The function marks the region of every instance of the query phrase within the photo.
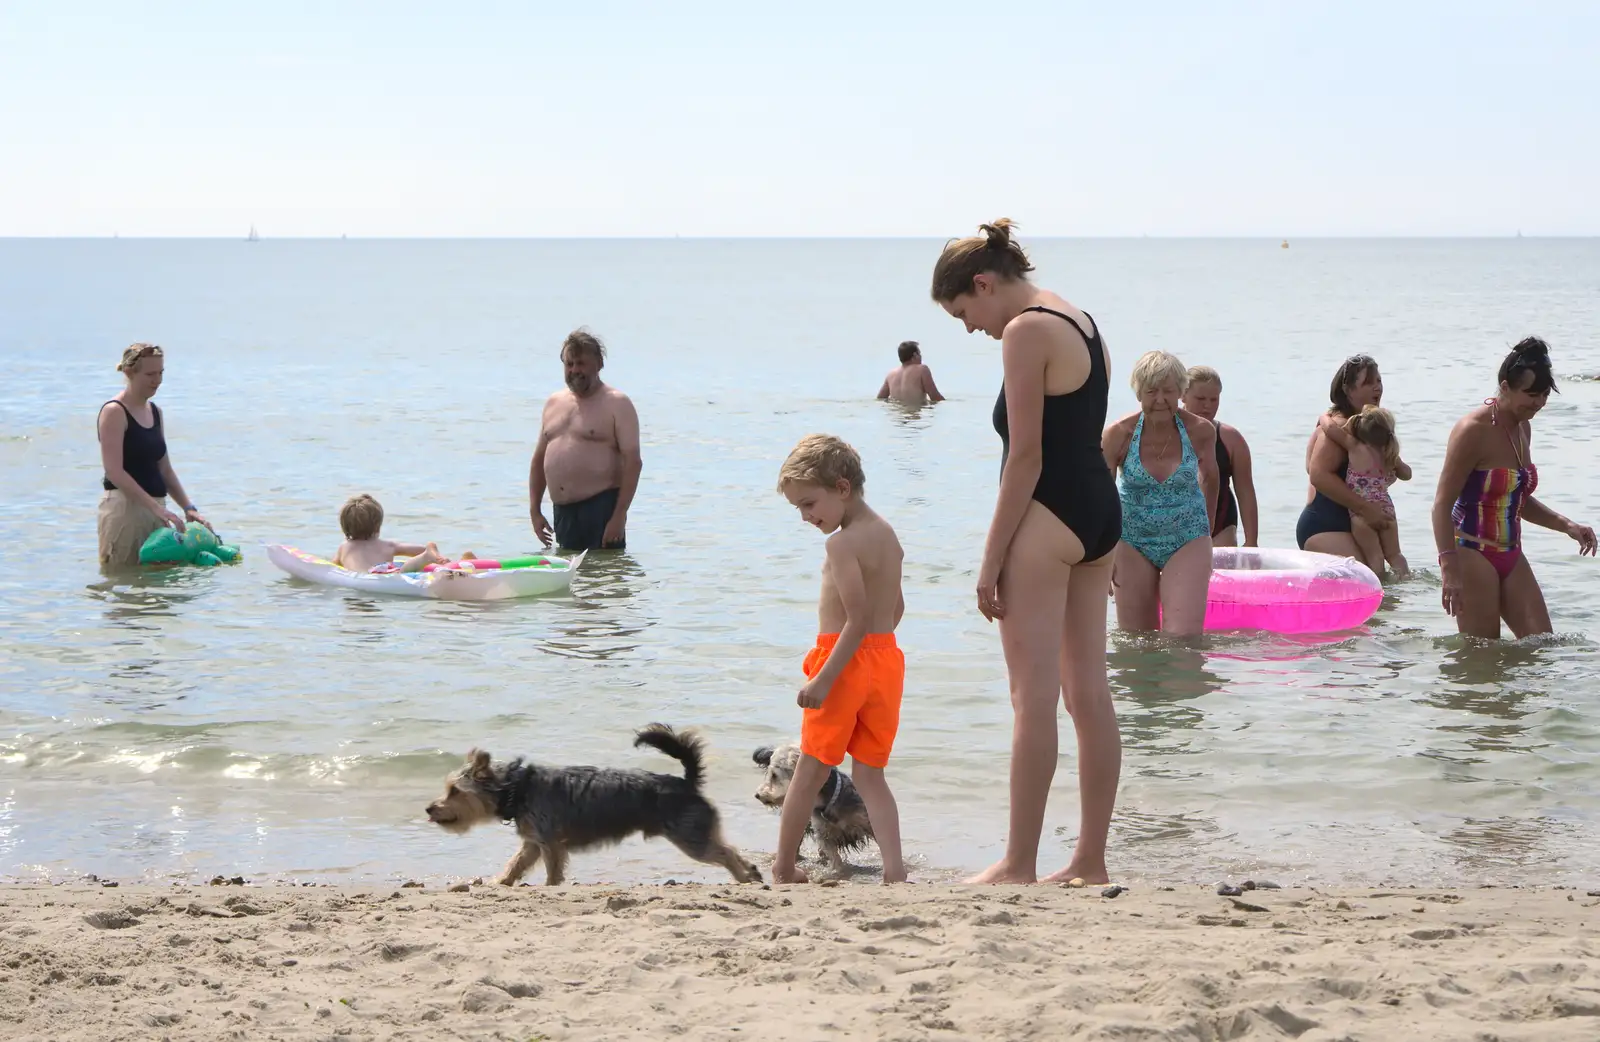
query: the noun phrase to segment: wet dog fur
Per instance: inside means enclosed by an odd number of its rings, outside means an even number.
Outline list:
[[[685,774],[681,777],[640,770],[583,766],[547,767],[517,759],[497,767],[488,752],[473,748],[464,765],[447,777],[444,795],[425,806],[428,819],[448,831],[463,833],[477,825],[495,820],[514,822],[522,844],[495,881],[501,885],[511,886],[543,859],[548,886],[563,882],[569,853],[622,840],[635,833],[651,838],[662,835],[695,861],[724,866],[738,882],[761,882],[760,871],[722,838],[718,811],[702,794],[703,740],[691,733],[678,734],[665,724],[651,724],[636,733],[634,747],[648,745],[682,762]]]
[[[821,854],[833,875],[846,875],[850,870],[842,855],[842,851],[852,851],[864,848],[867,842],[875,839],[864,803],[849,776],[834,766],[818,793],[807,831],[813,835]],[[775,748],[768,746],[756,748],[752,760],[765,769],[763,781],[756,793],[756,799],[770,808],[781,808],[801,754],[798,743],[788,743]]]

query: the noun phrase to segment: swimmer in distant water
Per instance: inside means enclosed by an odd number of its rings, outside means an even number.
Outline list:
[[[902,404],[919,406],[929,402],[938,402],[945,399],[935,385],[929,366],[923,363],[919,345],[914,341],[905,341],[898,346],[898,355],[901,365],[888,373],[876,397],[881,400],[892,400]]]
[[[1212,537],[1214,546],[1238,546],[1238,529],[1243,528],[1243,547],[1258,547],[1258,505],[1253,483],[1252,460],[1248,444],[1236,427],[1217,421],[1222,387],[1220,373],[1208,366],[1191,366],[1188,371],[1188,383],[1184,390],[1181,403],[1184,408],[1213,424],[1217,432],[1215,452],[1218,472],[1218,501],[1215,505]]]
[[[1503,619],[1517,638],[1553,630],[1541,589],[1520,544],[1521,519],[1567,535],[1579,543],[1579,556],[1596,554],[1596,531],[1560,515],[1532,497],[1539,480],[1531,455],[1531,420],[1542,409],[1556,385],[1546,342],[1530,336],[1517,344],[1500,365],[1498,393],[1458,421],[1449,436],[1431,515],[1443,586],[1443,607],[1457,622],[1459,633],[1497,640]]]

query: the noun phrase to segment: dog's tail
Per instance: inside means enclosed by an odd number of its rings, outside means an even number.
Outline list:
[[[676,733],[667,724],[653,723],[637,732],[634,746],[648,745],[680,761],[685,768],[685,780],[695,789],[700,789],[703,773],[703,740],[697,735]]]

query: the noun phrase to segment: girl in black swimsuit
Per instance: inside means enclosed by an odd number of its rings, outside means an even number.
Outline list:
[[[1121,535],[1121,502],[1100,445],[1107,406],[1110,365],[1097,323],[1086,313],[1028,281],[1032,266],[1004,220],[982,226],[983,235],[947,244],[933,271],[932,297],[954,317],[1004,343],[1002,388],[992,421],[1002,440],[1001,484],[978,577],[979,610],[987,619],[998,620],[1011,685],[1014,713],[1009,831],[1004,859],[973,879],[977,882],[1034,882],[1045,807],[1057,759],[1057,706],[1064,698],[1078,734],[1082,818],[1071,862],[1049,878],[1106,882],[1105,845],[1120,772],[1120,741],[1105,670],[1106,616],[1112,553]]]

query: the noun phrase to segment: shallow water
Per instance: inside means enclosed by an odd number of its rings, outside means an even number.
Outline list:
[[[756,801],[751,749],[794,733],[800,661],[812,638],[820,540],[773,491],[778,464],[799,435],[829,429],[862,450],[871,502],[896,525],[906,546],[908,697],[891,771],[914,871],[944,879],[991,862],[1004,842],[1010,713],[996,633],[976,612],[971,591],[1000,463],[989,414],[1000,381],[997,344],[964,332],[925,298],[936,241],[221,242],[0,240],[0,339],[11,388],[0,400],[0,536],[11,563],[0,583],[0,877],[205,877],[218,872],[303,879],[429,879],[494,871],[513,846],[503,829],[452,838],[427,825],[420,810],[470,745],[547,761],[673,767],[629,741],[651,719],[700,727],[710,742],[709,784],[732,840],[763,862],[777,823]],[[1113,415],[1135,407],[1124,378],[1139,352],[1159,346],[1224,372],[1223,414],[1253,445],[1266,544],[1288,546],[1304,494],[1303,449],[1334,367],[1354,350],[1376,354],[1417,481],[1395,489],[1404,547],[1421,574],[1393,588],[1370,626],[1339,639],[1220,635],[1193,647],[1112,632],[1110,664],[1126,749],[1112,857],[1119,877],[1209,880],[1226,874],[1326,882],[1582,881],[1600,859],[1597,566],[1565,538],[1530,526],[1525,540],[1559,632],[1539,641],[1486,645],[1460,639],[1440,609],[1426,516],[1449,424],[1488,392],[1505,346],[1530,332],[1549,338],[1563,383],[1534,428],[1542,500],[1591,524],[1600,519],[1594,411],[1600,385],[1570,378],[1600,372],[1600,241],[1477,241],[1041,241],[1032,245],[1040,279],[1095,315],[1113,353]],[[364,596],[291,581],[265,562],[266,541],[333,549],[340,501],[364,489],[386,504],[386,534],[497,554],[532,550],[524,483],[541,400],[559,384],[558,343],[575,325],[589,324],[611,344],[607,377],[635,398],[644,426],[645,474],[623,555],[592,555],[570,596],[509,604],[449,604]],[[118,352],[136,338],[168,348],[164,405],[177,469],[221,534],[245,547],[240,566],[106,579],[94,569],[95,407],[118,387]],[[636,841],[575,859],[576,880],[718,879],[664,845]],[[949,402],[911,413],[870,399],[902,338],[918,339]],[[1065,861],[1078,813],[1066,719],[1041,870]]]

